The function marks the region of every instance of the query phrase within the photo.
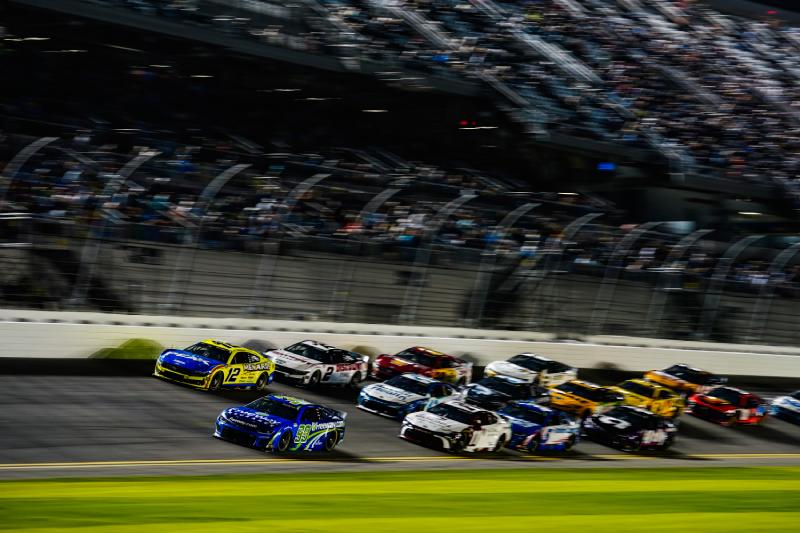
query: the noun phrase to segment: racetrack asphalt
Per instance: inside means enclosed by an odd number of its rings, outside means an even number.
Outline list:
[[[57,374],[0,372],[0,479],[122,475],[208,474],[283,471],[353,471],[383,469],[414,469],[520,467],[612,467],[800,465],[800,427],[771,418],[762,426],[726,428],[686,415],[681,418],[676,444],[666,453],[630,454],[584,440],[570,453],[531,456],[504,449],[501,453],[457,456],[398,439],[399,423],[355,408],[356,391],[336,388],[306,390],[275,382],[269,391],[290,394],[348,412],[346,440],[331,454],[314,453],[295,456],[277,456],[212,438],[214,419],[226,407],[243,404],[259,396],[256,392],[231,390],[210,394],[147,376],[142,363],[118,367],[113,371],[92,372],[86,362],[78,363],[90,371],[71,372],[66,367]],[[767,398],[787,391],[782,390],[758,391]]]

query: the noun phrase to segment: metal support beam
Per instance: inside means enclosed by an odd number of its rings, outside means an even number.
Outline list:
[[[788,265],[800,251],[800,243],[795,243],[782,251],[777,255],[768,268],[768,279],[759,292],[757,301],[750,319],[750,324],[748,336],[748,342],[764,341],[764,332],[770,311],[771,304],[775,296],[775,286],[771,279],[780,275]]]
[[[420,298],[423,286],[423,281],[426,277],[431,255],[432,241],[443,225],[452,214],[466,203],[479,196],[473,192],[467,192],[446,204],[438,211],[424,231],[416,252],[413,266],[409,278],[402,309],[401,323],[412,324],[416,318]]]
[[[717,316],[722,294],[724,290],[724,283],[731,268],[738,256],[751,245],[764,237],[764,235],[751,235],[741,239],[728,248],[725,253],[718,261],[708,285],[704,299],[698,333],[704,340],[710,338]]]
[[[4,204],[7,193],[17,174],[20,169],[34,154],[47,145],[57,140],[59,137],[41,137],[28,145],[17,153],[7,164],[0,175],[0,206]]]

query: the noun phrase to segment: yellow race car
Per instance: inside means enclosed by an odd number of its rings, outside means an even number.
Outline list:
[[[684,364],[677,364],[662,370],[651,370],[644,374],[645,379],[659,384],[687,397],[697,393],[705,393],[714,388],[727,382],[727,378],[719,376],[707,371]]]
[[[560,410],[572,413],[582,418],[586,418],[596,414],[601,414],[618,405],[623,403],[624,397],[619,393],[602,386],[582,380],[571,380],[549,389],[550,397],[550,406]]]
[[[247,388],[263,390],[272,382],[276,364],[268,358],[254,350],[214,340],[208,339],[182,350],[176,349],[165,350],[156,361],[154,376],[206,390],[217,390],[223,388]]]
[[[653,382],[642,379],[631,379],[609,388],[621,394],[624,398],[624,404],[644,408],[660,416],[667,418],[676,418],[682,414],[685,406],[684,399],[670,389]]]

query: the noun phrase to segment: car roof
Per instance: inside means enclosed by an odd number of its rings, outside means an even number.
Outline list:
[[[456,358],[452,356],[436,350],[431,349],[426,347],[418,346],[414,346],[401,351],[407,351],[411,350],[424,353],[426,355],[437,358],[456,359]]]
[[[595,389],[599,388],[603,388],[603,386],[596,384],[595,383],[583,380],[576,379],[574,380],[570,380],[564,383],[573,383],[590,388]]]
[[[625,382],[633,382],[638,384],[652,389],[661,390],[666,390],[671,392],[671,390],[659,384],[649,380],[640,378],[633,378],[628,380],[625,380]]]
[[[498,380],[505,381],[511,384],[518,385],[523,385],[528,383],[528,381],[521,379],[509,376],[499,375],[494,376],[486,376],[479,381],[490,380]]]
[[[523,352],[525,353],[521,353],[514,356],[512,357],[517,357],[521,356],[533,358],[537,359],[544,362],[554,362],[554,360],[550,358],[537,354],[529,352]]]
[[[477,413],[486,411],[486,410],[459,400],[452,400],[445,402],[442,402],[454,406],[462,410],[473,413]]]
[[[304,344],[318,349],[324,351],[329,351],[333,350],[344,351],[346,352],[347,350],[342,349],[313,340],[305,340],[300,342],[300,344]]]
[[[225,342],[212,339],[206,339],[200,342],[202,344],[206,344],[220,348],[231,350],[238,348],[238,346]]]
[[[301,406],[320,406],[302,399],[291,396],[278,394],[270,394],[266,396],[277,401],[288,405]]]
[[[640,407],[629,405],[620,405],[613,408],[614,410],[621,409],[633,411],[638,413],[644,415],[651,417],[659,417],[651,411],[647,409]]]
[[[735,387],[727,386],[717,386],[719,387],[715,387],[708,392],[707,395],[711,395],[710,393],[718,389],[724,389],[732,391],[737,393],[741,395],[752,395],[752,393],[750,393],[741,389]]]

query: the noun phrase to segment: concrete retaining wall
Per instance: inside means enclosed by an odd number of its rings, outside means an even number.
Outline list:
[[[684,362],[726,375],[777,376],[800,378],[800,350],[795,348],[735,345],[604,336],[587,338],[583,341],[554,341],[550,335],[522,332],[336,323],[234,319],[215,319],[86,313],[1,310],[0,315],[0,357],[71,358],[86,358],[103,349],[114,348],[131,339],[146,339],[167,347],[183,347],[204,338],[214,338],[238,344],[251,340],[267,341],[281,347],[309,338],[370,354],[394,353],[412,345],[424,345],[471,360],[478,366],[525,351],[533,351],[582,368],[617,368],[621,370],[640,371]]]

